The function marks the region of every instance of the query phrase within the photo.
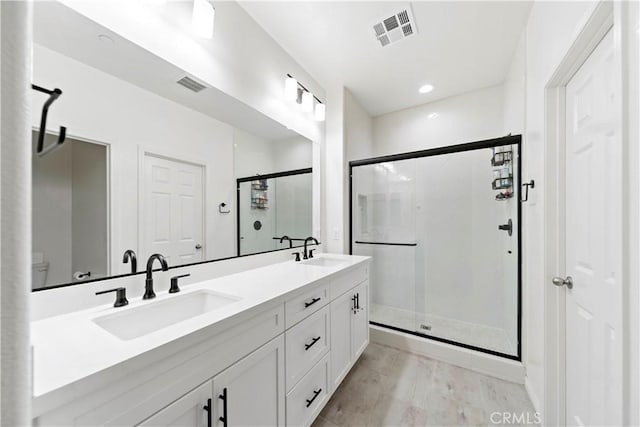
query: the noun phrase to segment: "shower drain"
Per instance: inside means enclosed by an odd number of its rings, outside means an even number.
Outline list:
[[[420,324],[420,329],[422,329],[430,331],[432,328],[431,326],[423,324]]]

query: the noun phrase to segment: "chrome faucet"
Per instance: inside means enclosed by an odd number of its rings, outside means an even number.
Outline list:
[[[289,242],[289,248],[291,248],[293,247],[293,243],[291,238],[289,236],[285,235],[280,239],[280,243],[282,244],[284,240],[288,240]]]
[[[307,246],[309,241],[314,241],[317,246],[319,243],[317,239],[313,237],[307,237],[304,242],[304,246],[303,259],[308,260],[306,259],[313,258],[313,254],[309,252],[308,253]]]
[[[135,251],[129,249],[124,252],[124,253],[122,262],[126,264],[130,261],[131,263],[131,273],[133,274],[137,273],[137,259]]]
[[[156,295],[153,289],[153,280],[152,276],[153,270],[152,270],[154,262],[157,259],[160,263],[163,271],[168,271],[168,266],[167,261],[163,255],[156,253],[150,256],[147,262],[146,269],[145,291],[143,299],[152,299],[156,297]]]

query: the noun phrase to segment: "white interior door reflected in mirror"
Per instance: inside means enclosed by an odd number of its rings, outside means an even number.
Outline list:
[[[200,243],[203,239],[203,187],[202,183],[204,172],[203,166],[177,160],[154,156],[147,153],[144,158],[143,204],[140,210],[144,248],[144,258],[154,253],[162,253],[170,265],[177,265],[202,261],[204,252]]]

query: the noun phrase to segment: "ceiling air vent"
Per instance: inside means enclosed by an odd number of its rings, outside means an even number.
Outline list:
[[[382,19],[373,25],[374,34],[379,43],[383,47],[396,42],[417,33],[415,22],[410,6],[408,6],[399,12],[389,17]]]
[[[186,88],[196,93],[201,91],[207,87],[203,84],[197,81],[193,78],[187,75],[186,75],[177,81],[177,83]]]

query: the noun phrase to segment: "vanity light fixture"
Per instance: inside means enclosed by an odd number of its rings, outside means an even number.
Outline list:
[[[425,84],[419,88],[419,93],[424,94],[431,92],[434,88],[434,86],[430,84]]]
[[[314,109],[314,99],[313,94],[307,91],[303,91],[302,96],[302,110],[305,112],[312,112]]]
[[[296,101],[298,94],[298,83],[296,79],[290,76],[285,79],[284,94],[286,99],[292,101]]]
[[[285,79],[284,90],[285,99],[295,102],[300,105],[302,111],[313,114],[315,121],[325,121],[326,117],[326,106],[318,98],[291,75],[287,74]]]
[[[213,37],[215,13],[215,10],[212,4],[207,0],[193,0],[192,23],[192,27],[194,32],[200,37],[209,39]]]
[[[326,108],[324,104],[322,103],[317,103],[315,107],[314,117],[316,121],[325,121],[326,115]]]

